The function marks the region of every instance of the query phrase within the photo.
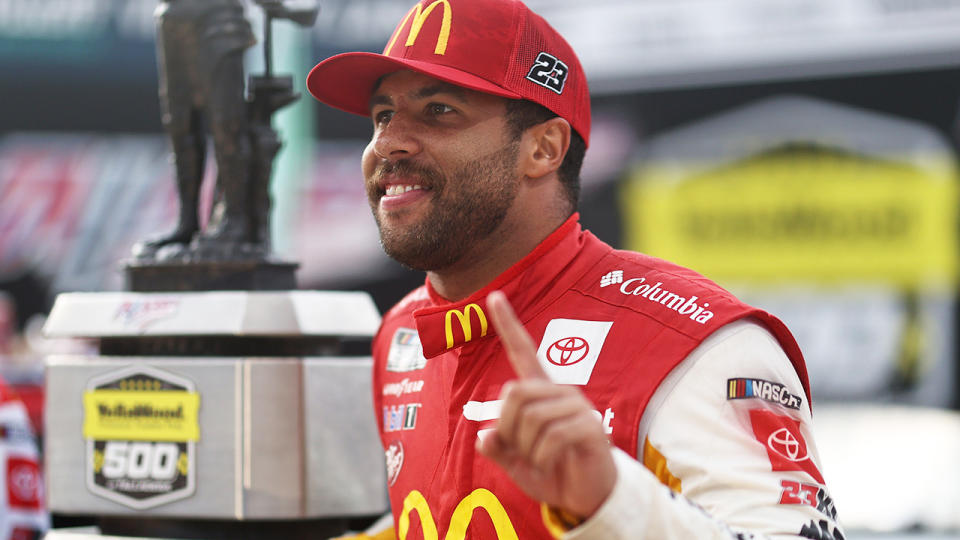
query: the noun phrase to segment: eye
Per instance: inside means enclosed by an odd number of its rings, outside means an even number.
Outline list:
[[[383,125],[389,122],[393,115],[394,111],[386,109],[375,112],[373,115],[373,121],[375,126]]]
[[[451,113],[456,110],[446,104],[433,102],[427,105],[427,114],[434,116],[440,116],[446,114]]]

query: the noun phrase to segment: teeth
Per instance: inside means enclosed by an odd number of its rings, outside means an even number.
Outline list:
[[[419,185],[391,185],[386,188],[385,194],[388,196],[393,196],[408,192],[414,190],[421,190],[424,188]]]

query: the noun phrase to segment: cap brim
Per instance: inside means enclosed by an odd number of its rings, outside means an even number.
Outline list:
[[[370,100],[374,85],[384,75],[404,70],[412,70],[463,87],[507,98],[520,99],[520,95],[496,85],[484,79],[457,69],[433,63],[385,56],[380,54],[364,52],[351,52],[333,56],[317,64],[308,74],[306,83],[308,91],[318,100],[336,108],[359,115],[369,116]]]

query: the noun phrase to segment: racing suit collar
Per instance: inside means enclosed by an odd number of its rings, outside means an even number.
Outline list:
[[[578,213],[574,214],[539,244],[535,249],[480,290],[457,302],[450,302],[435,291],[427,278],[425,285],[429,298],[428,305],[413,312],[425,357],[429,359],[449,350],[455,349],[469,342],[493,337],[496,333],[487,316],[486,298],[489,293],[498,289],[504,292],[522,321],[526,321],[525,313],[540,300],[555,282],[556,278],[577,254],[584,239]]]

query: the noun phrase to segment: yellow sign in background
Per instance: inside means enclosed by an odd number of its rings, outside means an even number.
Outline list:
[[[155,391],[108,389],[87,390],[83,395],[84,413],[83,437],[87,439],[106,440],[133,440],[178,442],[195,441],[199,439],[199,429],[198,414],[200,399],[199,393],[183,391]]]
[[[957,269],[957,180],[949,156],[932,156],[919,167],[916,158],[899,162],[810,147],[794,147],[757,155],[717,167],[698,167],[691,163],[650,163],[638,169],[623,189],[627,248],[642,251],[690,267],[714,279],[759,282],[833,282],[870,281],[910,287],[935,284],[952,285]]]

